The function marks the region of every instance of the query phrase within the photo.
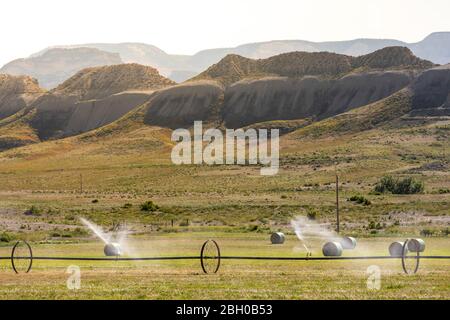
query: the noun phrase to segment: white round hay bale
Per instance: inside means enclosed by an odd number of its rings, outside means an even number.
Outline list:
[[[355,249],[357,242],[355,238],[353,237],[344,237],[340,240],[341,246],[342,244],[343,249],[349,249],[347,250]]]
[[[422,239],[410,239],[408,243],[408,250],[412,252],[423,252],[425,249],[425,241]]]
[[[285,241],[285,235],[283,233],[279,232],[274,232],[276,233],[272,233],[271,238],[271,243],[274,244],[283,244]]]
[[[323,246],[322,251],[324,256],[341,256],[343,251],[343,249],[341,243],[337,242],[328,242]]]
[[[404,242],[397,241],[390,244],[389,249],[390,256],[395,257],[402,257],[403,255],[403,250]],[[407,248],[406,249],[407,251]]]
[[[117,243],[109,243],[105,245],[104,250],[104,254],[107,256],[119,256],[122,254],[120,245]]]

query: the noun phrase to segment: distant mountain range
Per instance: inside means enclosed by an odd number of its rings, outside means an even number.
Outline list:
[[[439,32],[431,34],[421,41],[416,43],[406,43],[398,40],[382,39],[359,39],[347,41],[321,42],[315,42],[299,40],[281,40],[246,44],[231,48],[208,49],[192,55],[179,55],[169,54],[152,45],[137,43],[128,43],[110,44],[100,43],[53,47],[42,50],[28,58],[11,61],[0,69],[0,73],[6,73],[14,75],[28,75],[37,79],[43,88],[53,88],[79,71],[83,68],[123,63],[137,63],[154,67],[163,75],[177,82],[182,82],[197,75],[229,54],[234,54],[253,59],[262,59],[284,53],[297,51],[310,52],[319,52],[324,51],[352,56],[358,56],[367,54],[386,47],[395,46],[407,47],[419,58],[425,59],[437,64],[445,64],[450,63],[450,32]]]
[[[57,86],[72,76],[79,71],[85,68],[106,65],[120,64],[122,61],[119,54],[108,52],[93,48],[80,47],[71,49],[56,48],[45,52],[45,54],[33,56],[29,58],[14,60],[4,66],[0,69],[0,73],[15,75],[26,75],[37,79],[42,87],[49,89]]]

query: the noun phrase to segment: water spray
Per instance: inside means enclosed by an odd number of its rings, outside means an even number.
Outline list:
[[[106,256],[113,256],[117,257],[122,255],[122,251],[121,244],[119,243],[123,242],[124,238],[120,237],[119,242],[113,242],[112,243],[111,238],[108,234],[104,233],[102,229],[98,226],[88,220],[84,218],[80,218],[80,221],[94,233],[99,239],[103,241],[105,245],[104,250],[105,257]]]

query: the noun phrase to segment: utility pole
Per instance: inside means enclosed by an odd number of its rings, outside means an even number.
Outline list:
[[[340,224],[339,207],[339,179],[336,166],[335,164],[336,187],[336,232],[339,233],[340,231]]]

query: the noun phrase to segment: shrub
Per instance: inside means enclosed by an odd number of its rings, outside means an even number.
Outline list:
[[[125,203],[123,206],[124,209],[128,209],[132,207],[132,204],[130,203]]]
[[[93,199],[95,200],[92,200],[93,205],[94,204],[99,202],[99,200],[97,199]]]
[[[416,180],[411,177],[407,177],[402,179],[396,178],[391,177],[393,176],[383,176],[380,180],[376,185],[374,189],[375,192],[383,193],[402,194],[412,194],[423,193],[424,189],[424,183]]]
[[[8,233],[4,232],[0,234],[0,242],[9,242],[13,239],[12,238]]]
[[[368,199],[361,195],[355,195],[351,197],[347,200],[350,201],[355,202],[359,204],[362,204],[366,206],[371,205],[371,203]]]
[[[317,211],[313,209],[308,209],[307,216],[308,219],[311,220],[316,220],[317,216]]]
[[[432,236],[434,233],[434,231],[429,229],[424,229],[420,231],[420,235],[425,237]]]
[[[30,215],[39,216],[41,212],[41,210],[37,208],[37,207],[33,205],[33,206],[29,207],[31,208],[27,210],[23,213],[26,215]]]
[[[371,220],[368,225],[367,229],[372,230],[379,230],[383,229],[383,227],[380,222],[376,223],[375,221]]]
[[[147,201],[141,205],[141,211],[148,211],[153,212],[158,210],[159,208],[159,206],[154,203],[152,202],[154,201]]]

